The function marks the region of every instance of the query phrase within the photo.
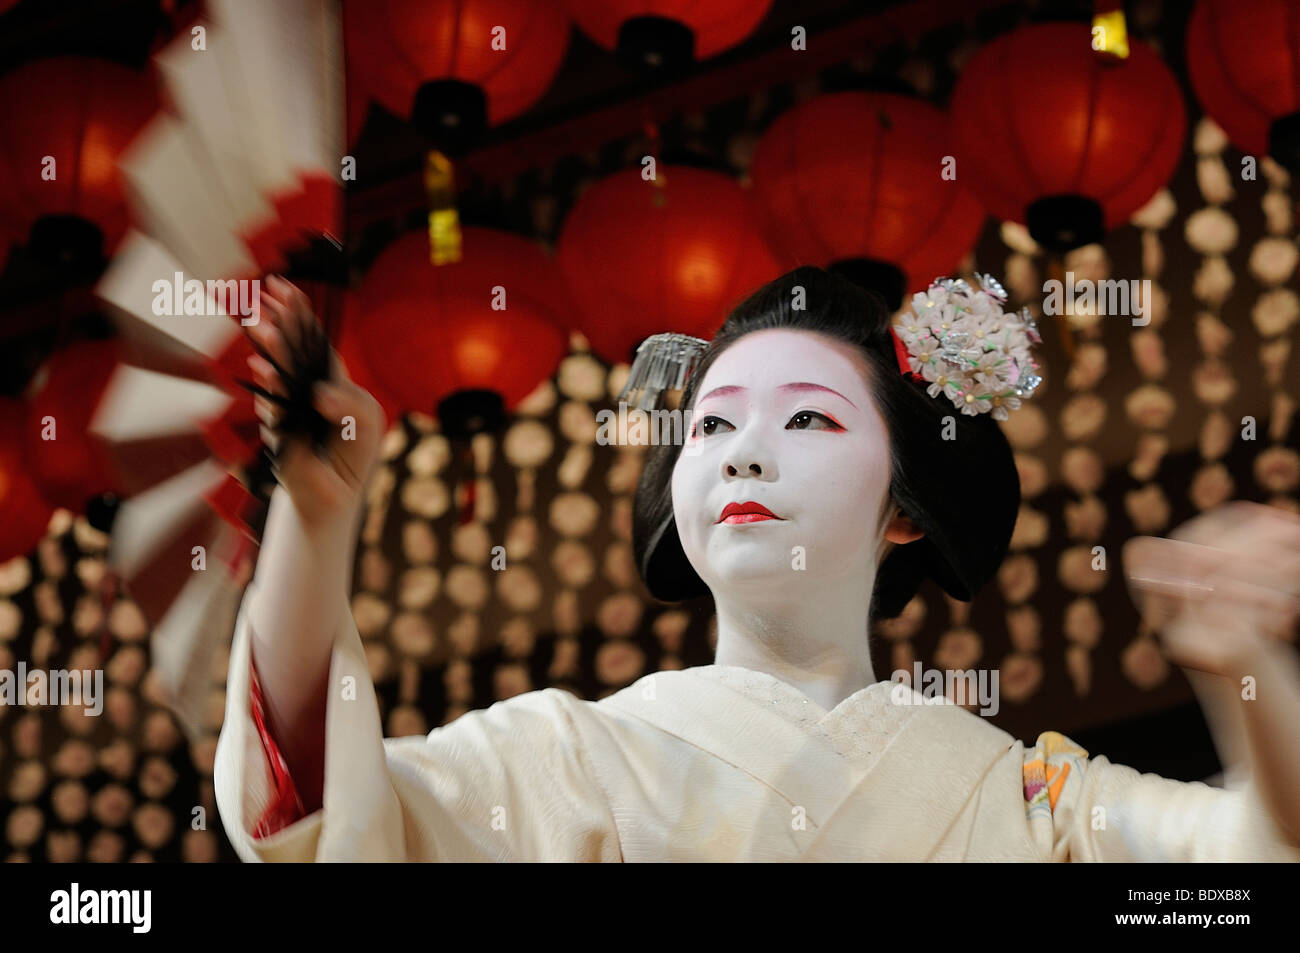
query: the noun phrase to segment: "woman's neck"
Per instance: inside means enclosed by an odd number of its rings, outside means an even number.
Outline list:
[[[821,585],[814,592],[800,586],[755,599],[754,593],[714,592],[717,624],[716,664],[736,666],[764,672],[793,686],[828,712],[854,693],[876,681],[870,657],[868,631],[871,586]],[[874,579],[873,571],[855,578]]]

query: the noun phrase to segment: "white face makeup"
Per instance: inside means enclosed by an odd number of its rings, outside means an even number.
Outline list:
[[[845,578],[847,584],[869,586],[868,568],[873,564],[882,529],[877,523],[888,491],[890,472],[888,432],[867,385],[867,364],[851,345],[812,332],[778,329],[747,334],[718,356],[699,386],[692,418],[693,431],[674,468],[672,494],[676,523],[683,550],[701,578],[717,596],[730,591],[778,592],[802,589],[801,582]],[[805,569],[798,570],[798,547],[803,547]]]

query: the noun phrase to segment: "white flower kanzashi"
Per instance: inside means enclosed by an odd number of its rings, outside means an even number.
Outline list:
[[[910,368],[925,379],[930,397],[946,396],[963,414],[991,413],[996,420],[1007,420],[1009,411],[1019,408],[1022,399],[1030,397],[1042,381],[1030,345],[1042,342],[1037,327],[1027,308],[1018,313],[1003,311],[1007,295],[1000,283],[989,275],[976,273],[982,290],[977,290],[961,279],[938,278],[926,292],[913,295],[911,312],[900,319],[899,336],[908,352]]]

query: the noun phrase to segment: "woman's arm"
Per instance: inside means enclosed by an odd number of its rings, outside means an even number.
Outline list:
[[[252,658],[260,677],[267,719],[308,812],[320,808],[324,780],[325,718],[331,651],[338,628],[349,612],[352,561],[361,514],[363,481],[373,467],[384,425],[382,412],[371,395],[352,384],[336,359],[331,383],[317,386],[315,407],[335,428],[318,453],[302,438],[292,438],[282,447],[274,428],[281,416],[277,405],[261,396],[257,400],[267,442],[278,447],[277,487],[273,493],[256,572],[253,596],[248,610]],[[254,342],[266,356],[249,359],[256,382],[268,392],[283,396],[287,389],[275,366],[291,369],[291,349],[315,320],[305,296],[290,284],[271,278],[261,303],[262,321],[248,330]]]
[[[1083,757],[1067,748],[1053,753],[1041,736],[1032,761],[1026,760],[1026,779],[1036,767],[1055,780],[1056,796],[1051,803],[1051,859],[1078,862],[1202,863],[1207,862],[1300,862],[1300,847],[1292,843],[1263,802],[1254,782],[1236,790],[1223,790],[1198,781],[1177,781],[1110,762],[1105,756]],[[1030,804],[1030,825],[1041,824],[1046,807]]]
[[[1231,682],[1239,694],[1249,753],[1250,775],[1261,799],[1293,846],[1300,847],[1300,740],[1300,667],[1295,649],[1284,643],[1269,641],[1241,656]]]
[[[295,510],[287,491],[278,486],[273,495],[256,575],[256,586],[249,610],[252,657],[258,671],[269,729],[278,743],[308,813],[320,807],[324,773],[326,693],[334,636],[343,613],[350,611],[348,601],[355,520],[348,517],[318,525],[305,522]]]
[[[597,716],[562,690],[527,692],[420,736],[386,739],[364,646],[346,600],[366,478],[377,459],[385,421],[378,404],[336,370],[333,383],[318,388],[315,406],[334,427],[319,453],[300,440],[280,447],[275,491],[256,575],[245,598],[232,642],[226,713],[213,764],[217,804],[234,848],[245,861],[386,861],[617,860],[621,856],[617,830],[574,719],[593,725]],[[262,304],[265,320],[251,333],[267,356],[249,361],[258,385],[274,395],[283,391],[272,361],[287,368],[286,338],[314,319],[300,294],[283,283],[271,283],[275,298]],[[270,428],[278,423],[271,401],[259,397],[258,413]],[[257,724],[258,695],[275,747],[268,746]],[[286,784],[278,762],[266,763],[278,748],[294,784]],[[308,814],[296,817],[291,795],[295,786]],[[261,692],[251,684],[255,669]]]
[[[1300,669],[1294,649],[1286,643],[1300,613],[1300,517],[1274,508],[1236,501],[1198,517],[1176,530],[1171,540],[1141,539],[1129,543],[1124,554],[1125,572],[1149,623],[1159,629],[1166,655],[1191,671],[1218,741],[1230,781],[1238,784],[1246,768],[1250,784],[1292,846],[1300,845],[1300,732]]]

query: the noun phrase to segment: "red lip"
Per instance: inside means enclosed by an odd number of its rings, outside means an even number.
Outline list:
[[[716,523],[724,522],[733,524],[782,519],[767,508],[755,502],[747,501],[729,503],[723,510]]]

